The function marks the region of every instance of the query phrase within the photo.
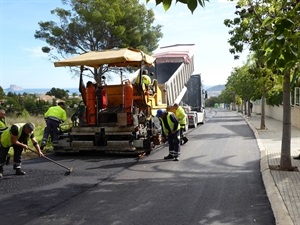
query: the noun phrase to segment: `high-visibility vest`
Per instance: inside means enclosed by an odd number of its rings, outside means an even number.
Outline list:
[[[178,122],[178,126],[175,130],[174,124],[175,125],[173,121],[172,121],[170,117],[172,116],[170,115],[174,113],[171,112],[168,112],[167,115],[167,121],[171,131],[175,131],[180,130],[180,125]],[[158,118],[162,121],[161,122],[164,134],[167,135],[169,135],[169,131],[166,127],[162,118]]]
[[[3,118],[4,119],[0,119],[0,137],[1,135],[4,131],[5,129],[6,131],[7,127],[5,119]]]
[[[2,133],[1,138],[1,145],[4,147],[10,147],[12,145],[11,140],[11,133],[10,129],[7,129]],[[18,128],[18,134],[17,139],[19,139],[22,133],[23,128],[25,124],[26,123],[16,123],[18,124],[13,124],[16,125]],[[32,130],[31,134],[28,135],[28,139],[30,136],[33,132]]]
[[[144,85],[149,86],[151,83],[151,78],[147,75],[143,74],[142,76],[142,80],[143,84],[146,84]],[[140,76],[138,75],[136,79],[136,83],[139,84],[140,84]]]
[[[58,106],[54,106],[50,107],[44,115],[44,116],[46,119],[49,118],[55,120],[57,120],[59,122],[64,122],[66,119],[66,112],[62,107]]]
[[[178,106],[177,111],[176,109],[175,115],[179,122],[179,124],[184,125],[186,125],[187,116],[184,110],[181,106]]]

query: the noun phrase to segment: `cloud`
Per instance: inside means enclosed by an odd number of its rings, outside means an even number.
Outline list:
[[[41,49],[43,47],[41,46],[35,46],[37,47],[29,48],[28,47],[26,48],[21,49],[28,54],[27,55],[30,57],[37,58],[43,58],[43,59],[47,58],[47,54],[43,53]]]

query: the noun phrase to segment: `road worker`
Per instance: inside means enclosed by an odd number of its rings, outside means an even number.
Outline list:
[[[0,142],[1,140],[1,135],[8,127],[6,123],[6,113],[4,109],[0,109]],[[8,165],[10,161],[10,156],[11,155],[7,154],[6,161],[6,165]]]
[[[149,91],[149,90],[151,83],[151,79],[149,75],[148,77],[148,70],[143,70],[142,73],[142,86],[143,90],[148,91]],[[140,75],[138,75],[136,79],[136,83],[139,84],[140,84]]]
[[[1,140],[1,135],[8,127],[6,123],[6,113],[4,109],[0,109],[0,142]],[[9,162],[10,158],[10,157],[9,153],[7,156],[7,160],[5,161]]]
[[[168,156],[164,157],[164,159],[172,159],[175,161],[179,161],[180,151],[180,125],[174,113],[170,112],[167,111],[163,109],[158,109],[157,112],[156,117],[158,117],[161,123],[163,134],[164,137],[168,139],[169,147],[169,152]]]
[[[5,110],[1,109],[0,110],[0,141],[1,139],[1,135],[7,128],[6,119],[5,121],[6,115]]]
[[[175,110],[176,108],[175,115],[178,120],[180,125],[180,144],[183,145],[187,142],[188,142],[188,139],[184,134],[185,129],[187,120],[187,116],[184,110],[181,106],[176,103],[174,105]]]
[[[66,115],[65,106],[64,102],[59,102],[57,106],[54,106],[50,107],[44,115],[44,117],[46,121],[46,125],[43,136],[41,145],[41,149],[42,149],[46,146],[48,139],[49,135],[51,135],[52,141],[52,146],[54,147],[58,145],[59,133],[59,125],[65,121],[66,121]]]
[[[22,151],[28,149],[28,139],[30,138],[39,156],[43,156],[43,153],[42,153],[37,141],[35,138],[33,131],[34,131],[35,127],[33,123],[18,123],[13,125],[2,133],[0,151],[0,178],[4,177],[3,176],[3,167],[5,163],[6,157],[11,146],[12,148],[13,146],[14,154],[13,160],[14,162],[13,169],[16,170],[16,175],[25,175],[26,173],[25,172],[21,170],[22,155]]]

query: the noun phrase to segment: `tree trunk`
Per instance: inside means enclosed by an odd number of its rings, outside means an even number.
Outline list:
[[[248,108],[247,106],[248,109],[247,112],[248,117],[251,117],[251,113],[250,100],[247,101],[248,105],[247,103]]]
[[[236,103],[234,101],[232,104],[232,110],[235,111],[236,111]]]
[[[291,160],[291,116],[290,95],[290,71],[285,71],[284,75],[283,94],[283,117],[282,136],[281,151],[280,168],[283,170],[290,170],[292,169]]]
[[[261,120],[260,129],[262,130],[266,129],[265,120],[265,93],[264,91],[261,101]]]

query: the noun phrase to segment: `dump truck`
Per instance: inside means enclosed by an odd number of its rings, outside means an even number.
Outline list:
[[[72,128],[67,132],[60,135],[58,146],[53,147],[55,152],[74,152],[95,150],[110,153],[139,155],[140,154],[149,154],[155,146],[161,144],[159,139],[161,131],[159,124],[159,120],[155,117],[157,109],[166,109],[175,103],[181,101],[186,91],[186,85],[192,74],[194,69],[194,44],[186,45],[175,45],[163,47],[158,50],[151,56],[137,49],[129,48],[115,49],[99,51],[93,51],[68,59],[60,61],[54,63],[55,67],[77,67],[80,71],[79,85],[83,100],[76,112],[72,117]],[[139,76],[139,80],[142,80],[142,70],[147,69],[153,73],[151,86],[152,92],[145,90],[141,82],[137,83],[132,79],[123,77],[123,71],[128,70],[134,70],[133,76]],[[120,71],[115,74],[121,78],[119,84],[106,84],[105,79],[104,67],[106,69],[106,73],[112,71]],[[91,82],[86,85],[82,82],[82,75],[88,70],[94,74],[95,81]]]
[[[161,89],[166,91],[166,98],[167,110],[175,112],[173,105],[176,103],[183,107],[188,116],[185,130],[187,131],[190,128],[196,128],[199,124],[203,124],[205,121],[205,99],[207,98],[207,94],[203,88],[200,74],[193,74],[194,70],[194,60],[195,44],[178,44],[176,45],[166,46],[156,50],[152,56],[156,58],[156,63],[152,70],[156,73],[158,77],[157,79]]]
[[[182,102],[185,107],[188,118],[188,121],[189,127],[196,128],[199,124],[203,124],[205,121],[205,100],[207,97],[207,93],[203,88],[202,82],[201,79],[201,74],[195,74],[190,77],[190,78],[186,86],[187,87],[187,91],[184,96]]]

